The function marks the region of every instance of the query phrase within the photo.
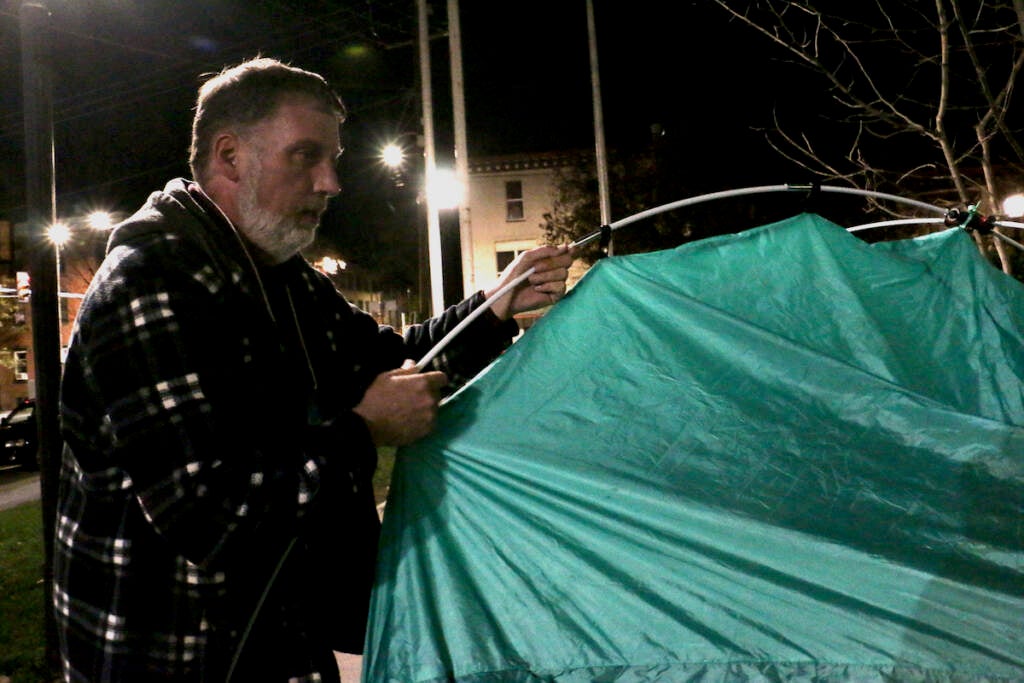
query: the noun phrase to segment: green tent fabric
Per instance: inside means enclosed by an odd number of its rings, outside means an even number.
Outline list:
[[[388,502],[364,661],[364,681],[1024,681],[1024,288],[983,261],[969,236],[959,228],[908,241],[869,245],[819,216],[808,215],[663,252],[605,259],[493,365],[445,403],[434,435],[399,452]]]

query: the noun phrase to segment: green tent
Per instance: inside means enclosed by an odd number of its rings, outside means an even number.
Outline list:
[[[912,240],[870,245],[816,215],[802,215],[786,221],[661,252],[605,259],[499,360],[445,403],[435,434],[399,453],[386,513],[364,663],[367,681],[1024,681],[1024,288],[983,261],[969,235],[959,228]]]

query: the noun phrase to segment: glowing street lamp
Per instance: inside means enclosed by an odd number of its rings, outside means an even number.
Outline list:
[[[1005,216],[1010,217],[1020,217],[1024,216],[1024,194],[1019,193],[1007,197],[1003,202],[1002,209]]]
[[[63,291],[61,284],[62,275],[61,252],[64,246],[68,244],[72,237],[72,228],[67,222],[58,221],[46,228],[46,236],[54,246],[55,250],[57,295],[59,300],[77,296]],[[114,224],[114,216],[107,211],[97,210],[91,212],[83,218],[76,219],[75,224],[79,225],[83,224],[96,231],[103,231],[110,230]],[[58,327],[60,344],[63,351],[63,333],[64,315],[63,304],[58,309]]]
[[[49,226],[46,230],[47,237],[58,249],[59,255],[59,248],[68,242],[71,236],[71,231],[69,226],[62,222],[58,222]]]
[[[61,294],[61,263],[60,254],[62,246],[66,244],[70,239],[71,233],[70,227],[65,223],[61,222],[56,222],[49,226],[46,230],[47,237],[55,247],[56,267],[56,278],[58,301]],[[62,307],[58,305],[58,325],[59,345],[63,356],[63,316]]]
[[[394,170],[402,167],[406,157],[404,149],[396,143],[390,143],[382,148],[380,156],[382,162],[389,168]]]
[[[422,152],[425,142],[421,134],[414,131],[407,131],[396,135],[380,148],[379,157],[381,163],[393,171],[398,171],[404,168],[413,150]]]
[[[438,169],[426,190],[437,209],[454,209],[461,205],[465,194],[464,188],[458,180],[454,171],[447,169]]]
[[[88,227],[94,230],[101,231],[110,230],[114,224],[114,218],[110,212],[98,210],[90,213],[85,217],[85,222]]]

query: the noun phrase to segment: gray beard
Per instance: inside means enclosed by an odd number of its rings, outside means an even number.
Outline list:
[[[310,229],[301,224],[298,217],[287,217],[259,207],[257,200],[257,187],[262,173],[258,170],[243,180],[238,202],[241,224],[237,227],[245,238],[271,259],[273,263],[283,263],[315,240],[315,229]]]

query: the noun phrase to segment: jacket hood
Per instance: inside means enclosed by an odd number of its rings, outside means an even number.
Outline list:
[[[227,232],[232,228],[213,218],[214,213],[201,206],[197,187],[189,180],[179,178],[169,181],[162,191],[153,192],[142,207],[135,214],[116,226],[108,241],[107,248],[108,253],[117,246],[126,245],[153,235],[173,233],[186,240],[204,242],[209,239],[206,233]],[[196,187],[195,194],[190,188]]]
[[[212,200],[191,180],[179,178],[169,181],[162,191],[153,192],[142,207],[133,215],[115,227],[107,243],[106,254],[119,247],[139,245],[148,240],[173,236],[182,242],[184,247],[202,251],[215,271],[219,272],[224,282],[231,282],[239,288],[262,296],[269,313],[270,305],[266,298],[263,285],[264,272],[251,257],[240,236]],[[288,280],[298,277],[301,272],[312,270],[305,258],[297,254],[283,264],[273,267],[273,271]]]
[[[227,281],[236,281],[238,277],[259,279],[259,274],[243,244],[242,239],[216,206],[193,181],[179,178],[169,181],[164,189],[151,194],[144,205],[135,214],[116,226],[108,241],[107,253],[120,246],[130,246],[158,236],[174,236],[190,247],[202,250],[207,256],[213,267],[220,271]],[[260,286],[252,282],[256,292]]]
[[[256,266],[249,255],[241,237],[213,201],[199,187],[195,182],[187,179],[179,178],[169,181],[164,189],[151,194],[144,205],[130,217],[115,227],[106,245],[106,253],[121,245],[126,245],[158,235],[173,235],[208,252],[214,262],[227,260],[246,271],[254,272]],[[287,270],[301,270],[308,265],[303,257],[297,254],[282,265],[288,264]]]

